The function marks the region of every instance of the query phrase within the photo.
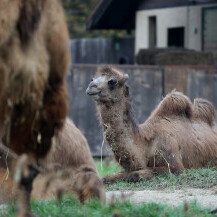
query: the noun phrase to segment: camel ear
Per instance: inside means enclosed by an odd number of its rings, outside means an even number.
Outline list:
[[[123,86],[125,84],[129,77],[128,74],[124,74],[122,79],[120,80],[122,81],[119,81],[120,86]]]
[[[32,37],[32,36],[34,32],[37,28],[40,21],[40,18],[43,5],[46,0],[22,0],[22,6],[21,4],[20,14],[17,25],[18,32],[22,43],[24,45],[28,44],[28,43]]]
[[[126,82],[128,80],[129,76],[128,74],[124,74],[124,82]]]

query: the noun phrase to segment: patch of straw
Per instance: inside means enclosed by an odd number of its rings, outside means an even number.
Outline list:
[[[156,165],[155,164],[155,156],[159,154],[165,161],[167,164],[170,175],[171,173],[170,164],[169,163],[164,156],[161,150],[156,150],[154,156],[154,169]]]
[[[8,180],[9,174],[10,173],[7,161],[9,150],[9,148],[6,154],[5,161],[6,167],[6,171],[1,182],[2,185],[3,183],[3,182]]]
[[[103,134],[103,140],[101,148],[101,171],[102,169],[102,156],[103,148],[105,141],[106,134],[108,130],[108,125],[104,124],[104,125],[106,129],[104,133]]]

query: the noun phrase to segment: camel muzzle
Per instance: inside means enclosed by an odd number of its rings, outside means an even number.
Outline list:
[[[95,87],[91,87],[89,86],[86,90],[86,94],[90,96],[98,95],[101,91],[102,90],[100,90]]]

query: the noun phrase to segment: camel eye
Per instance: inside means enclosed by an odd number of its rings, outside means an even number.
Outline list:
[[[112,79],[108,81],[108,84],[111,89],[115,89],[114,88],[117,84],[117,80],[113,79]]]

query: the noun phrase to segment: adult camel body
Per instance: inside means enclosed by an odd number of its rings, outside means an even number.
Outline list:
[[[22,171],[19,177],[16,181],[19,193],[17,199],[17,216],[22,217],[27,216],[31,216],[30,207],[30,195],[32,187],[32,183],[38,172],[36,168],[37,161],[45,157],[51,148],[53,139],[62,127],[68,112],[68,104],[67,89],[65,80],[69,69],[70,58],[69,47],[69,38],[64,11],[59,0],[1,0],[0,7],[0,111],[0,140],[17,155],[27,154],[19,162]]]
[[[178,91],[173,91],[166,96],[143,124],[138,124],[133,116],[129,93],[129,88],[126,83],[128,75],[114,68],[107,66],[99,68],[96,77],[92,80],[87,89],[87,94],[93,98],[96,102],[99,115],[106,139],[114,154],[117,161],[124,169],[122,172],[104,177],[104,183],[111,183],[123,180],[135,182],[141,179],[151,178],[153,176],[167,172],[176,173],[181,173],[186,168],[198,168],[206,166],[210,162],[214,162],[217,158],[217,135],[215,131],[215,118],[216,112],[214,106],[209,101],[202,99],[196,99],[193,105],[188,97]]]

